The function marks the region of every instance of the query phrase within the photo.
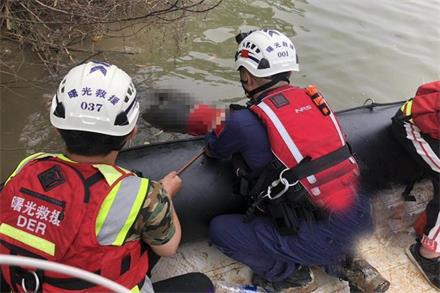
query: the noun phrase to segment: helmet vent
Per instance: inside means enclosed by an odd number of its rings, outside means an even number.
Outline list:
[[[61,89],[61,93],[64,93],[65,88],[64,85]]]
[[[129,125],[127,116],[125,112],[122,112],[118,114],[115,120],[114,125],[124,126],[125,125]]]
[[[60,102],[59,104],[57,101],[57,105],[55,109],[53,115],[54,113],[54,116],[61,118],[65,118],[65,110],[64,105]]]
[[[264,58],[263,57],[260,61],[257,69],[265,69],[270,68],[270,65],[268,60]]]
[[[130,89],[129,87],[127,91],[128,95],[132,95],[132,91],[131,86]]]
[[[129,101],[129,97],[127,96],[125,96],[124,102],[127,103]]]
[[[66,79],[64,79],[61,84],[64,85],[66,83]]]

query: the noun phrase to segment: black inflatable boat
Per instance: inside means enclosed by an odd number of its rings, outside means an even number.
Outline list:
[[[377,190],[389,187],[394,184],[410,182],[415,175],[411,161],[407,160],[403,150],[394,140],[389,132],[388,128],[391,123],[391,118],[396,112],[402,103],[397,102],[385,104],[371,104],[338,112],[337,116],[362,170],[361,183],[362,192],[373,194]],[[174,203],[182,225],[184,242],[196,241],[206,238],[208,223],[215,215],[242,211],[244,204],[241,197],[233,194],[232,189],[233,173],[229,162],[203,157],[199,159],[182,174],[183,188],[175,197]],[[156,180],[161,178],[172,170],[177,170],[198,153],[204,145],[203,138],[188,139],[134,147],[121,152],[117,163],[124,167],[141,171],[144,176]]]

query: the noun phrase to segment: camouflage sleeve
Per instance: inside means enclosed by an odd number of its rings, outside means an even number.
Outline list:
[[[145,242],[151,245],[162,245],[169,241],[175,233],[175,227],[173,221],[173,205],[166,192],[163,188],[161,183],[152,181],[150,186],[149,193],[146,198],[146,199],[134,226],[135,234],[139,235]]]

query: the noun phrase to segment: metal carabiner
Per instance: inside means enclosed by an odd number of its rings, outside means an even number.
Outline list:
[[[33,271],[30,272],[33,274],[33,275],[35,279],[35,289],[31,291],[29,291],[26,287],[25,280],[23,277],[22,280],[21,284],[24,291],[25,292],[38,292],[38,290],[40,286],[40,281],[37,274]]]
[[[261,197],[263,198],[267,197],[270,198],[271,198],[271,194],[272,188],[276,187],[277,186],[278,186],[281,181],[278,179],[276,180],[275,180],[268,186],[266,190],[266,194],[263,196]],[[261,196],[261,194],[264,192],[261,192],[260,195]]]
[[[283,174],[287,171],[291,169],[287,168],[285,169],[280,173],[279,178],[278,180],[283,181],[283,180],[287,183],[288,187],[291,187],[297,185],[299,182],[299,180],[297,180],[294,182],[290,184],[286,178],[282,176],[284,175]]]
[[[280,181],[284,186],[283,190],[282,190],[278,193],[276,195],[272,196],[269,194],[267,194],[267,196],[270,200],[274,200],[280,197],[286,193],[290,186],[289,187],[289,183],[286,178],[281,178]],[[278,185],[277,183],[276,187]]]

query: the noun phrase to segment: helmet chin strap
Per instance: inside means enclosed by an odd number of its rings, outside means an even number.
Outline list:
[[[251,99],[247,104],[248,104],[248,106],[259,103],[261,99],[257,98],[256,100],[253,96],[257,93],[262,92],[270,88],[275,85],[281,81],[285,81],[288,83],[290,83],[289,79],[285,76],[275,76],[268,82],[250,91],[247,90],[244,86],[245,82],[242,80],[240,80],[241,83],[247,97]]]

